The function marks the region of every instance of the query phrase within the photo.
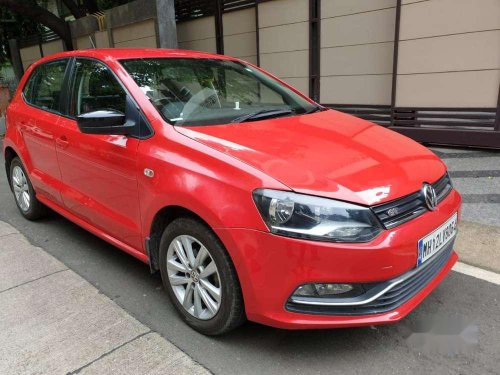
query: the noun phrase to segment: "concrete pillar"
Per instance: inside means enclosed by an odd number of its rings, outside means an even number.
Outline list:
[[[156,0],[157,16],[158,39],[160,48],[178,48],[177,39],[175,16],[175,11],[174,0]]]

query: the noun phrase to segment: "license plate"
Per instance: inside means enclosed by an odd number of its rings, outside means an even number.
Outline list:
[[[448,244],[455,236],[457,232],[457,212],[451,218],[428,235],[418,241],[418,252],[417,267],[424,263]]]

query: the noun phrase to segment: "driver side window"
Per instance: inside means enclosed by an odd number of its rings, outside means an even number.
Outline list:
[[[125,114],[126,100],[126,93],[109,69],[103,64],[96,61],[80,59],[76,61],[75,72],[75,79],[73,84],[72,107],[72,111],[75,116],[85,113],[100,110],[115,110]]]

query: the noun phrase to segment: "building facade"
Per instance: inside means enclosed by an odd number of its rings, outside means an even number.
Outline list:
[[[206,51],[235,56],[264,68],[324,105],[376,122],[423,142],[445,144],[500,148],[500,0],[218,0],[175,0],[175,11],[178,48]],[[138,0],[106,12],[100,18],[78,19],[72,27],[76,48],[111,47],[157,47],[161,45],[158,30],[163,20],[156,10],[156,2],[168,0]],[[41,56],[62,48],[62,43],[56,40],[39,46],[25,46],[21,51],[21,58],[25,66]]]

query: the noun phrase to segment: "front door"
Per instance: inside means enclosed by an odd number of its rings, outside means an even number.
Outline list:
[[[142,252],[141,227],[136,168],[137,149],[140,141],[136,138],[119,135],[97,135],[81,133],[76,122],[76,116],[88,112],[105,109],[111,109],[126,113],[127,94],[107,66],[97,61],[89,59],[76,59],[71,86],[70,115],[60,121],[57,152],[63,183],[61,194],[66,208],[72,213],[113,237]]]

